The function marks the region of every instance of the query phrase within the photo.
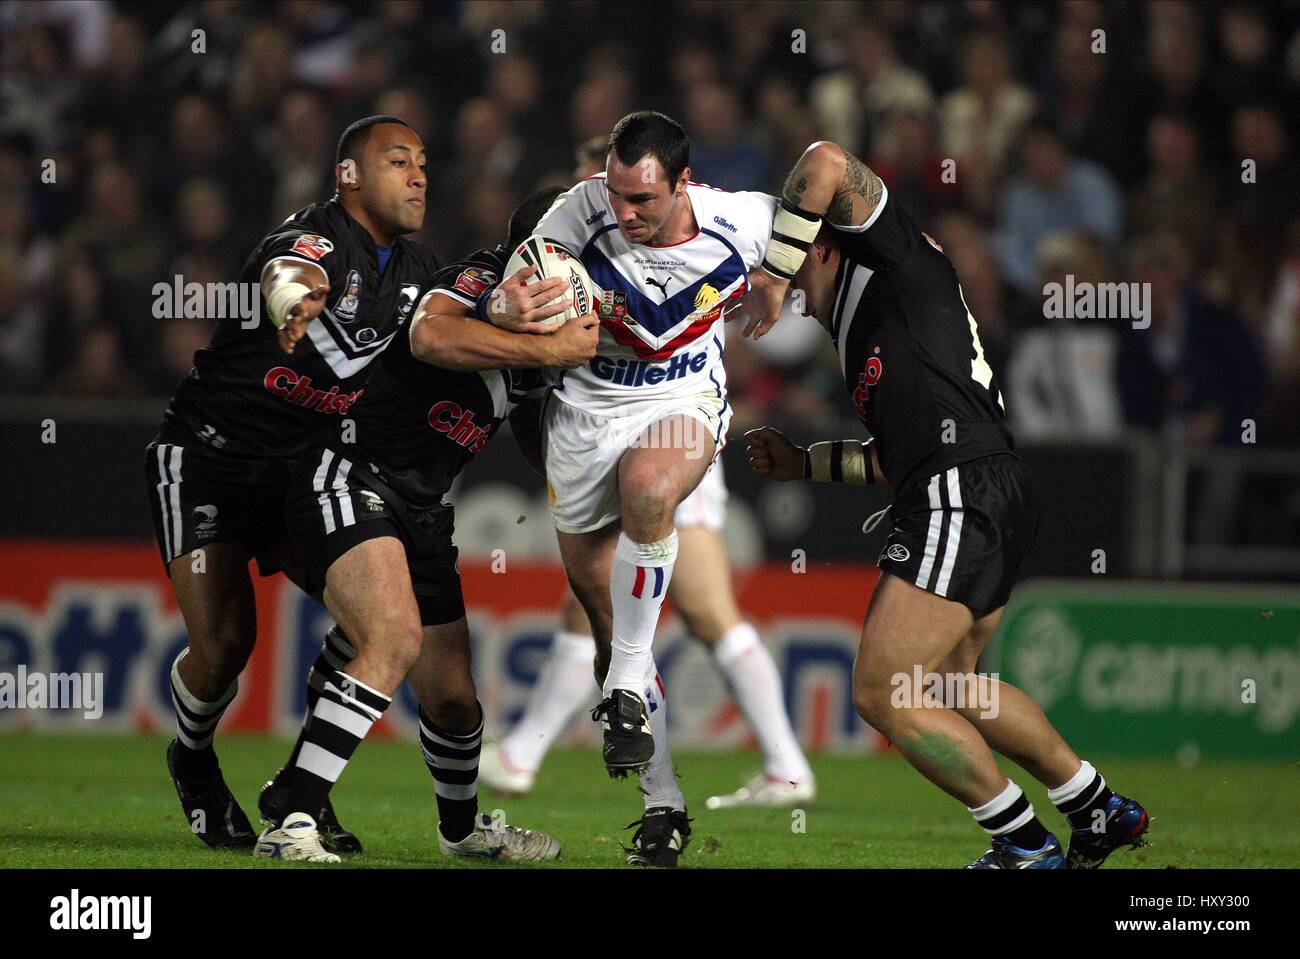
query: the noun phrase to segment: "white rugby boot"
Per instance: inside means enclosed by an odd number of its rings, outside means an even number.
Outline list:
[[[712,810],[742,807],[791,807],[813,802],[817,796],[815,778],[810,774],[806,779],[796,782],[775,779],[764,773],[758,773],[734,793],[711,797],[706,800],[706,808]]]
[[[340,857],[325,850],[321,844],[321,839],[315,820],[305,813],[293,813],[286,817],[280,827],[269,827],[262,832],[253,851],[254,857],[295,861],[335,863],[341,862]]]
[[[535,773],[518,769],[510,764],[499,743],[489,743],[482,747],[478,770],[479,781],[498,792],[510,795],[525,795],[532,790],[535,779]]]
[[[554,860],[560,856],[560,847],[557,841],[546,834],[509,825],[486,814],[481,813],[476,817],[473,831],[458,843],[449,842],[443,835],[439,826],[437,831],[440,851],[445,855],[492,859],[501,861]]]

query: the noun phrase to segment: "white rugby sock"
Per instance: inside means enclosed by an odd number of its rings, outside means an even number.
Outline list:
[[[783,699],[779,673],[769,653],[751,623],[741,622],[729,629],[713,649],[715,664],[727,682],[734,698],[755,736],[763,754],[766,773],[773,778],[798,783],[810,777],[811,771],[794,735]]]
[[[652,659],[651,648],[662,604],[666,596],[677,554],[678,537],[675,528],[667,538],[651,543],[636,543],[624,533],[620,533],[613,562],[610,584],[613,614],[611,664],[602,688],[604,695],[609,696],[614,689],[640,691]]]
[[[657,673],[656,665],[651,657],[643,685],[636,687],[646,701],[655,748],[651,762],[646,771],[640,774],[640,782],[645,800],[645,808],[666,807],[685,811],[685,799],[678,786],[668,743],[665,688]]]
[[[547,751],[581,706],[594,705],[600,698],[593,676],[596,641],[589,635],[561,630],[556,632],[548,657],[530,695],[523,715],[513,729],[500,743],[500,748],[510,766],[522,771],[535,773],[539,769]]]

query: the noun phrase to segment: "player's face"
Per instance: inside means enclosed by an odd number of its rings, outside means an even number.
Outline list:
[[[810,248],[807,256],[791,283],[791,296],[802,294],[802,313],[816,318],[821,325],[828,327],[833,306],[834,282],[839,263],[839,250],[815,242]],[[800,307],[797,300],[795,306]]]
[[[610,150],[606,167],[608,196],[619,229],[628,242],[644,244],[655,242],[663,227],[671,220],[689,177],[689,168],[683,171],[676,182],[669,181],[661,164],[649,155],[630,165],[622,163],[615,151]]]
[[[367,142],[358,174],[361,203],[371,217],[389,231],[398,235],[415,232],[422,228],[426,207],[426,154],[419,137],[408,127],[390,123],[375,126]]]

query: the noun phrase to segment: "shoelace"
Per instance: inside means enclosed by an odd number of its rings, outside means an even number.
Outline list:
[[[863,524],[862,529],[862,534],[869,534],[879,525],[888,514],[892,506],[892,504],[870,515]]]

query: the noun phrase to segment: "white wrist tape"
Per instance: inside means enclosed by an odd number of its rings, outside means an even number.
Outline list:
[[[818,482],[838,482],[862,486],[874,485],[875,476],[870,457],[869,445],[855,440],[814,442],[807,450],[805,469],[808,478]]]
[[[268,317],[277,329],[282,329],[287,322],[289,310],[311,292],[310,288],[299,282],[283,282],[273,286],[272,290],[266,295],[266,304]]]
[[[808,248],[821,229],[822,217],[799,209],[788,201],[783,199],[774,216],[772,235],[767,246],[762,267],[772,275],[785,279],[791,279],[798,271],[806,257]]]

